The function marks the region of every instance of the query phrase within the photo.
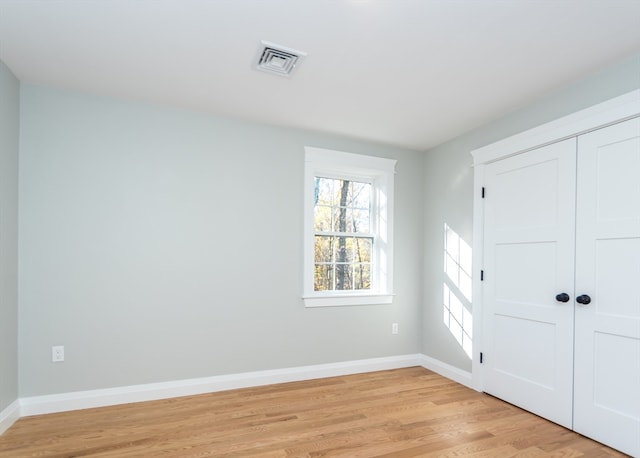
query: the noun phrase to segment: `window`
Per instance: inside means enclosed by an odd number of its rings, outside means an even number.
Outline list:
[[[315,176],[314,186],[314,291],[336,291],[371,290],[371,270],[372,248],[374,240],[371,230],[371,183],[355,181],[350,179]]]
[[[392,298],[393,177],[396,160],[387,159],[307,147],[305,159],[305,203],[304,298],[306,306],[323,306],[356,305],[390,303]]]

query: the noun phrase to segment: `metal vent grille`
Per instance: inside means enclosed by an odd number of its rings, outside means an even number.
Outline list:
[[[259,70],[283,76],[290,76],[306,55],[306,53],[264,41],[261,41],[262,45],[257,59],[256,68]]]

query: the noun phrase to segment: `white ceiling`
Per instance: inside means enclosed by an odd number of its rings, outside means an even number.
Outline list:
[[[216,115],[345,135],[421,150],[425,150],[490,121],[604,67],[640,51],[640,0],[0,0],[0,57],[21,81],[198,110]],[[252,64],[262,39],[306,52],[308,56],[290,79],[253,70]]]

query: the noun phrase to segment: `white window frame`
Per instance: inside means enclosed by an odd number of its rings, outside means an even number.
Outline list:
[[[340,306],[386,304],[392,303],[393,293],[393,233],[394,177],[396,160],[305,146],[304,218],[304,277],[303,298],[306,307]],[[372,286],[370,290],[362,291],[314,291],[314,247],[315,235],[314,226],[315,176],[365,182],[372,183],[372,203],[371,216],[374,239],[371,270]]]

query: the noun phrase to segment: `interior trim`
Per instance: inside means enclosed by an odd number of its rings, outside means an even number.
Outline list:
[[[420,365],[426,369],[430,370],[437,373],[442,376],[452,380],[469,388],[479,391],[475,386],[473,382],[472,372],[462,370],[456,367],[436,359],[423,354],[421,356],[422,362]]]
[[[0,435],[2,434],[17,421],[20,417],[20,400],[16,400],[10,404],[10,405],[0,412]]]
[[[35,415],[91,408],[193,395],[243,388],[345,375],[416,366],[421,366],[423,355],[414,354],[315,365],[223,375],[165,382],[48,395],[20,398],[20,416]]]
[[[403,355],[307,366],[233,374],[165,382],[38,396],[27,397],[16,400],[0,413],[0,434],[4,433],[10,426],[22,416],[36,415],[154,400],[209,393],[227,390],[314,379],[409,367],[420,366],[425,368],[473,389],[472,374],[424,354],[408,354]]]
[[[471,151],[474,161],[474,166],[491,162],[559,141],[638,116],[640,112],[640,89],[638,89],[563,117],[509,137],[486,146]]]

